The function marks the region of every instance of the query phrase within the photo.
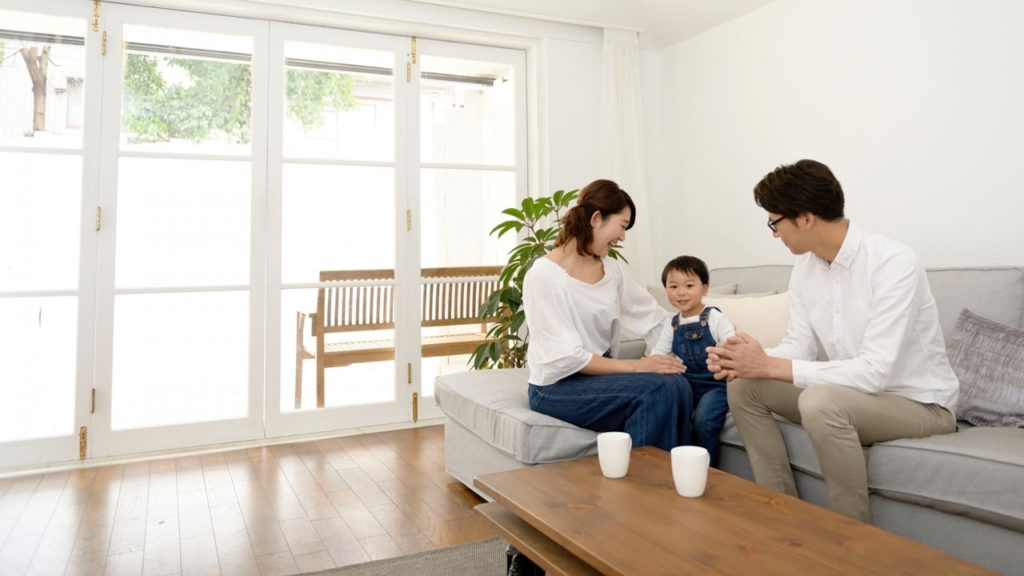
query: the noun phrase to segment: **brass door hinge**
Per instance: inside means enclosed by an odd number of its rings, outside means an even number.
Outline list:
[[[94,32],[99,32],[100,10],[100,0],[94,0],[93,5],[93,9],[92,28]]]
[[[100,232],[101,226],[101,222],[102,212],[101,207],[96,207],[95,214],[95,230]]]
[[[107,31],[103,30],[101,38],[101,56],[105,56],[107,52]]]
[[[87,427],[81,426],[79,434],[79,459],[86,459],[87,447]]]
[[[91,394],[91,405],[90,414],[95,414],[96,404],[96,389],[92,387]]]
[[[416,65],[417,59],[417,48],[416,44],[417,40],[414,35],[411,39],[411,63]]]
[[[407,231],[411,231],[412,221],[412,216],[411,209],[407,209],[407,217],[406,219]]]
[[[414,423],[418,421],[418,393],[414,392],[412,395],[412,420]]]
[[[412,383],[412,370],[411,363],[407,363],[407,384],[411,385]]]

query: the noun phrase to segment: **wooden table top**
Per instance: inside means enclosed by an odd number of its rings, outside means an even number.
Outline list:
[[[651,446],[633,449],[628,476],[619,480],[602,477],[596,457],[484,475],[474,481],[479,489],[552,540],[603,573],[617,575],[694,574],[784,574],[788,576],[807,574],[996,574],[948,554],[715,469],[710,469],[706,493],[700,498],[682,498],[674,490],[669,453]]]

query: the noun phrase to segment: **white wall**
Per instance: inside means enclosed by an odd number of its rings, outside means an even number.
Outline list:
[[[600,100],[603,40],[598,35],[593,42],[553,39],[545,40],[546,70],[541,71],[545,97],[540,106],[543,129],[541,146],[547,167],[547,182],[542,181],[540,193],[546,195],[560,189],[569,190],[582,187],[591,181],[605,176],[600,169]]]
[[[809,156],[829,164],[845,188],[848,217],[865,228],[904,241],[916,249],[926,266],[1024,264],[1024,64],[1024,4],[1015,0],[781,0],[659,53],[660,77],[644,86],[659,91],[660,107],[651,135],[659,180],[655,234],[659,262],[684,252],[703,257],[712,267],[791,262],[793,256],[767,231],[765,212],[753,204],[752,187],[773,167]]]

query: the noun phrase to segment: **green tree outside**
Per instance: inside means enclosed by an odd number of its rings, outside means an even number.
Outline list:
[[[233,143],[249,143],[251,135],[251,67],[247,64],[180,58],[164,58],[165,65],[186,72],[189,81],[169,83],[159,68],[161,58],[142,54],[128,54],[125,63],[122,124],[132,133],[132,142],[166,142],[172,139],[184,139],[199,143],[217,132]],[[348,110],[355,107],[352,77],[344,73],[290,68],[286,71],[287,112],[307,129],[318,127],[323,123],[322,111],[326,108]]]

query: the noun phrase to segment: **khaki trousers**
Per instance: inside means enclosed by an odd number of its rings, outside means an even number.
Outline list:
[[[830,507],[833,511],[870,523],[866,463],[862,447],[884,441],[949,433],[956,430],[955,416],[938,404],[923,404],[898,395],[883,393],[874,395],[838,385],[818,385],[803,389],[783,381],[737,379],[727,385],[729,405],[746,448],[757,484],[797,496],[794,479],[783,438],[773,413],[803,426],[812,441],[827,488]]]

